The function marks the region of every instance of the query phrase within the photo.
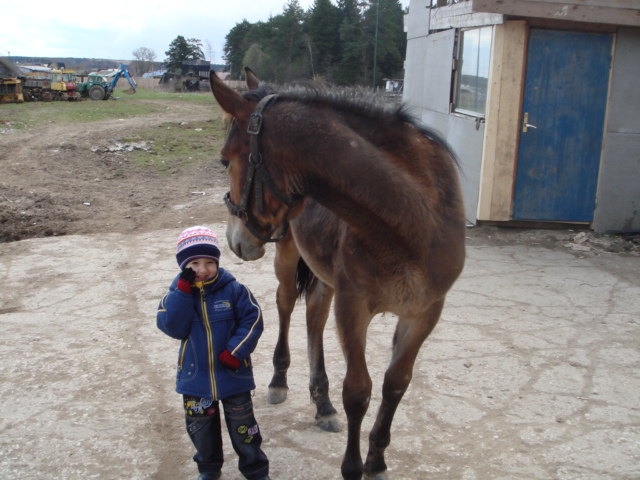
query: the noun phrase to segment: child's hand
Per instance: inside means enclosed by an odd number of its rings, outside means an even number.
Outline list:
[[[237,370],[240,366],[240,361],[235,357],[231,354],[229,350],[224,350],[218,357],[219,361],[226,367],[232,370]]]
[[[196,277],[196,272],[190,268],[186,268],[180,273],[180,277],[177,284],[177,288],[184,292],[184,293],[191,294],[191,287]]]

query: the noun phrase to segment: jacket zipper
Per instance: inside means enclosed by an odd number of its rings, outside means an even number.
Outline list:
[[[210,381],[213,400],[217,400],[217,386],[215,381],[214,368],[214,357],[215,353],[213,345],[213,335],[211,327],[209,323],[205,299],[205,295],[204,286],[200,287],[201,304],[203,316],[203,321],[207,335],[208,356]]]

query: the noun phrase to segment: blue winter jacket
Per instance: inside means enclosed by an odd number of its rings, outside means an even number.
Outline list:
[[[178,275],[173,281],[168,292],[161,301],[157,313],[157,327],[171,337],[182,340],[178,357],[176,389],[178,393],[216,400],[255,389],[250,354],[255,348],[263,330],[263,321],[260,307],[248,288],[237,281],[232,274],[221,268],[215,278],[191,288],[191,295],[177,289]],[[219,362],[218,355],[227,348],[242,364],[237,371],[232,371]]]

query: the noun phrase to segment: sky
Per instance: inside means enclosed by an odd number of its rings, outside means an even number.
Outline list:
[[[0,56],[70,57],[133,60],[133,52],[142,46],[155,51],[157,61],[164,61],[170,43],[179,35],[188,38],[198,38],[202,43],[205,57],[213,63],[224,63],[223,52],[225,37],[234,26],[245,19],[251,23],[266,21],[272,16],[282,13],[287,0],[214,0],[210,1],[154,0],[111,0],[99,3],[67,2],[57,6],[49,0],[30,0],[26,9],[24,2],[3,2],[0,32]],[[299,0],[300,6],[306,11],[313,5],[314,0]],[[400,0],[404,9],[411,0]]]

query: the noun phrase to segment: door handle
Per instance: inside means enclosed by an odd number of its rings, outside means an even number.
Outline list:
[[[528,123],[528,112],[525,112],[523,116],[523,121],[522,132],[525,133],[527,132],[529,128],[536,129],[537,129],[537,126],[532,124]]]

